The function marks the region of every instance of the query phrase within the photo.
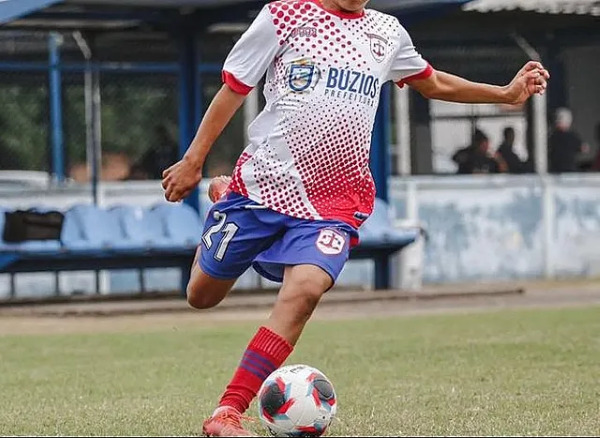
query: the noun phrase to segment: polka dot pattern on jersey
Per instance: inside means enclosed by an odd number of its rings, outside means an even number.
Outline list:
[[[280,49],[267,74],[264,90],[268,105],[269,132],[260,145],[251,145],[239,160],[233,175],[231,188],[240,194],[260,199],[268,207],[285,214],[306,219],[337,219],[358,227],[360,223],[356,213],[371,214],[376,191],[369,167],[370,144],[379,95],[379,87],[384,81],[399,40],[390,36],[399,34],[399,24],[397,19],[369,9],[361,18],[342,18],[327,11],[310,0],[280,0],[267,5]],[[303,79],[319,84],[318,93],[308,86],[306,92],[291,91],[291,65],[299,68],[306,66],[305,74],[298,79],[301,87]],[[335,89],[335,96],[325,94],[325,85],[332,70],[345,78],[345,86]],[[384,42],[385,50],[376,57],[373,53],[373,35]],[[349,90],[349,77],[354,78],[355,90]],[[371,84],[370,93],[365,91],[364,84]]]

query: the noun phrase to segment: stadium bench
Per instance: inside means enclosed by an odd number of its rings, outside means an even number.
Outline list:
[[[195,211],[185,204],[159,204],[148,208],[126,205],[119,205],[104,209],[89,205],[77,205],[66,211],[60,241],[32,241],[16,244],[8,244],[0,239],[0,274],[11,274],[11,297],[15,293],[14,274],[38,272],[88,271],[131,269],[164,268],[180,268],[185,282],[198,244],[201,238],[202,220]],[[361,243],[351,251],[350,260],[371,259],[375,261],[374,288],[379,289],[390,288],[390,257],[417,239],[420,234],[420,229],[393,229],[387,204],[378,198],[374,212],[361,229]],[[0,230],[4,229],[4,213],[11,210],[0,207]],[[58,294],[58,276],[56,276],[56,291]],[[144,290],[143,276],[139,276]]]

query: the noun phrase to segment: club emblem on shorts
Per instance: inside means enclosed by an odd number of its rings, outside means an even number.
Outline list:
[[[317,248],[323,253],[327,255],[336,255],[340,254],[343,250],[345,246],[346,240],[344,236],[339,232],[333,229],[323,229],[320,233],[316,243]]]
[[[297,61],[291,64],[288,70],[288,86],[295,92],[302,92],[314,88],[319,79],[319,71],[313,63],[307,60],[300,60],[302,61]]]
[[[376,61],[380,63],[384,61],[387,54],[388,40],[381,36],[374,34],[368,33],[366,34],[370,41],[370,50],[373,57]]]

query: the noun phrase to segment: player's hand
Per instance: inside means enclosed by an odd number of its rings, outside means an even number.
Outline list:
[[[541,63],[534,61],[530,61],[520,70],[511,82],[506,88],[507,103],[511,105],[518,105],[522,104],[535,94],[544,94],[547,87],[547,82],[550,77],[549,72],[545,69]]]
[[[231,182],[231,177],[222,175],[217,177],[213,178],[209,186],[208,192],[209,198],[211,202],[216,203],[227,191],[228,187]]]
[[[170,202],[178,202],[186,198],[198,185],[202,178],[202,167],[194,163],[191,159],[184,157],[184,158],[163,172],[162,186],[165,191],[165,199]]]

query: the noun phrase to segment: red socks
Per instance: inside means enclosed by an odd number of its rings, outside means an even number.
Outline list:
[[[225,406],[232,407],[241,413],[245,412],[256,395],[262,384],[271,373],[280,367],[295,348],[287,341],[280,336],[265,327],[261,327],[250,342],[234,375],[219,403],[219,407]]]

